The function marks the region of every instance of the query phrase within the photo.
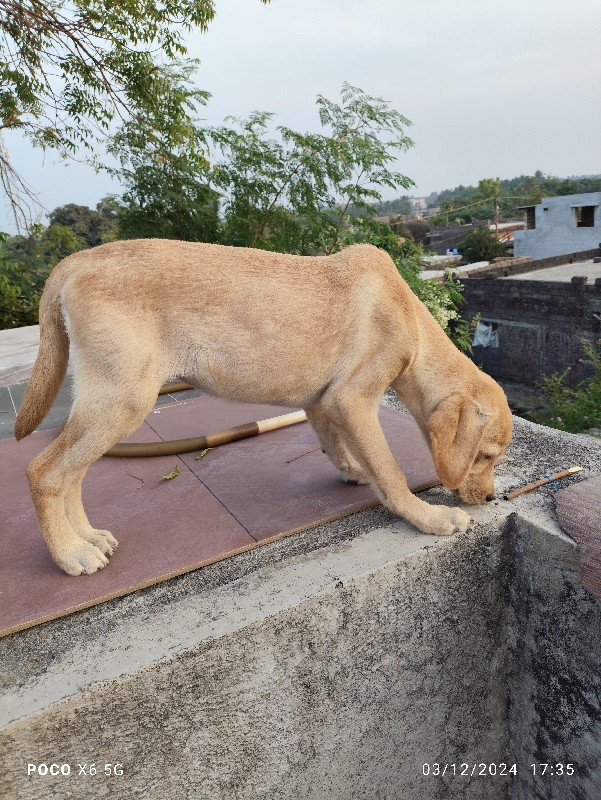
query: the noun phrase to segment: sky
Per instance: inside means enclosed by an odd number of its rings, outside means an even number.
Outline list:
[[[417,184],[410,192],[416,197],[459,185],[475,184],[483,177],[508,178],[537,171],[562,177],[601,173],[601,3],[597,0],[338,0],[274,0],[267,6],[256,0],[215,0],[217,15],[205,34],[195,31],[186,37],[190,56],[202,61],[195,82],[213,96],[200,115],[211,125],[221,124],[227,115],[242,117],[257,109],[275,113],[277,123],[299,130],[318,131],[320,127],[315,101],[319,93],[336,101],[344,81],[385,99],[413,123],[408,132],[416,144],[395,166]],[[119,193],[119,183],[83,164],[63,165],[51,151],[43,155],[15,133],[5,137],[14,166],[38,192],[45,209],[72,202],[93,206],[107,193]],[[0,201],[0,230],[10,229],[5,203]],[[406,192],[385,191],[385,200]]]

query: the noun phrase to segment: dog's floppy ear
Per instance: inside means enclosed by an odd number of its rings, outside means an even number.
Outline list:
[[[435,409],[428,420],[427,427],[430,437],[431,449],[436,471],[446,487],[454,490],[462,483],[476,456],[479,444],[490,415],[479,408],[474,401],[463,395],[457,393],[446,397]]]

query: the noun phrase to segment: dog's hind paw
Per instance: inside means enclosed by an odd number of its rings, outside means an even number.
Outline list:
[[[90,543],[95,546],[106,556],[111,556],[118,545],[118,541],[114,537],[111,532],[106,530],[91,529],[87,531],[80,532],[80,536]]]
[[[419,526],[421,530],[425,533],[436,535],[451,535],[455,533],[462,533],[466,531],[471,521],[470,516],[461,509],[457,507],[450,508],[446,506],[432,506],[427,518],[423,526]]]

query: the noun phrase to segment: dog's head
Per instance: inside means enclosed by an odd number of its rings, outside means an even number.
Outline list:
[[[426,427],[429,434],[434,463],[439,476],[446,487],[452,489],[463,502],[475,504],[494,499],[494,464],[499,455],[504,453],[512,435],[512,416],[503,390],[490,378],[476,392],[452,394],[443,399],[429,417]]]

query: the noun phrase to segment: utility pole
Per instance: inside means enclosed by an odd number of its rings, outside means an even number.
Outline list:
[[[495,195],[495,234],[498,241],[499,231],[499,197]]]

